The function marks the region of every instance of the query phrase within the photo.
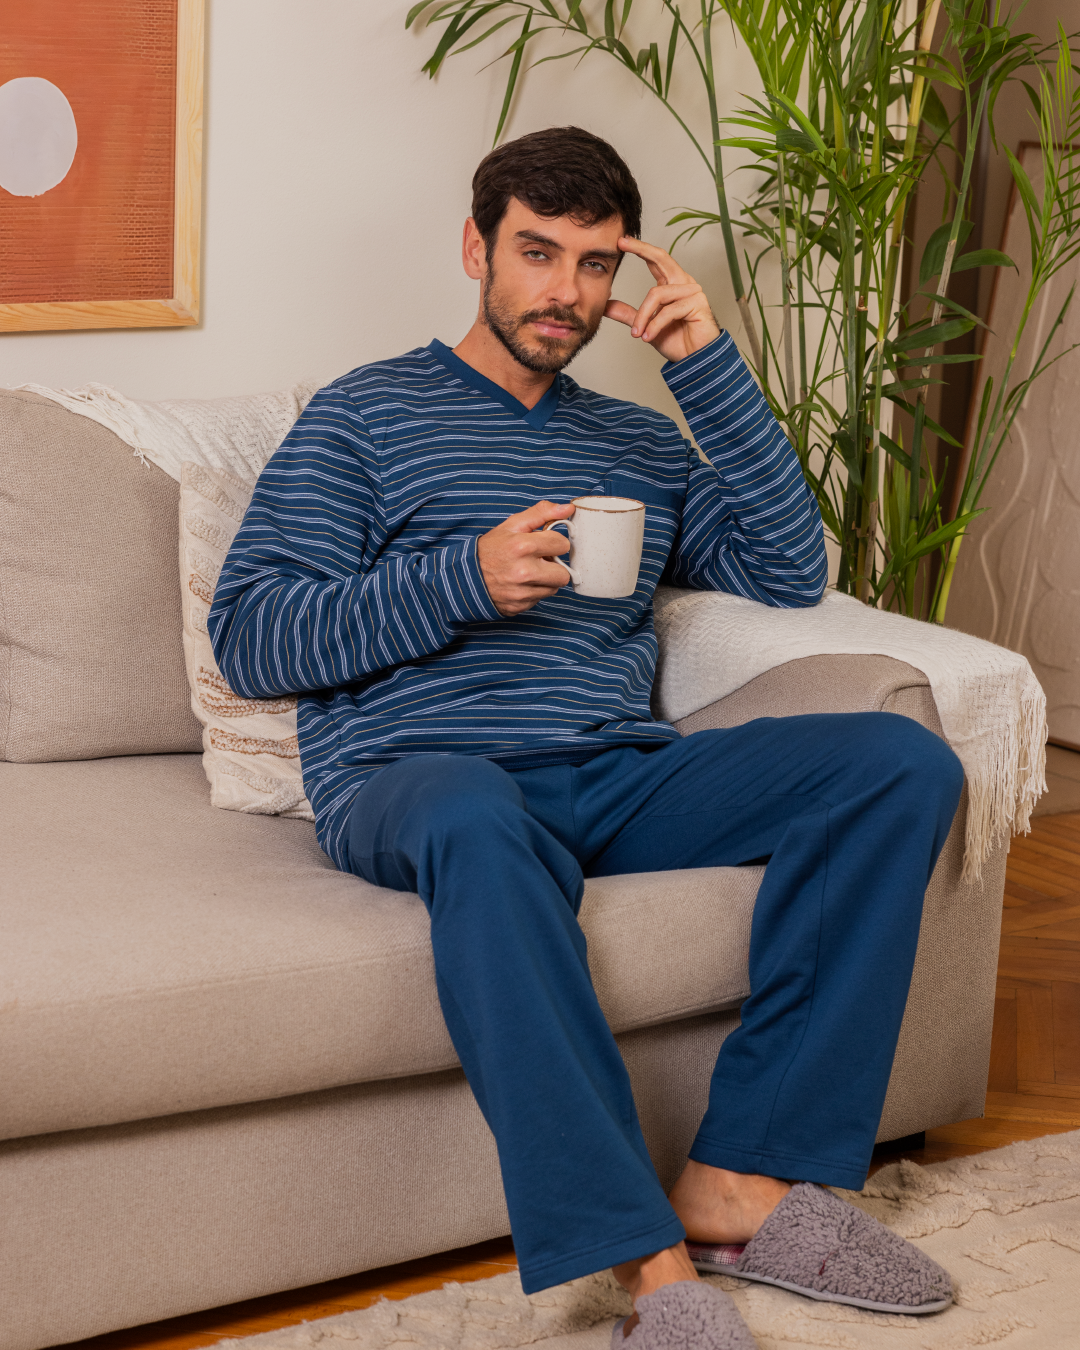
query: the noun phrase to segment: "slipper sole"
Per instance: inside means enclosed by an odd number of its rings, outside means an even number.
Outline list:
[[[943,1311],[953,1303],[952,1297],[917,1306],[884,1303],[871,1300],[820,1291],[746,1271],[740,1271],[732,1265],[692,1259],[692,1263],[696,1269],[704,1273],[726,1275],[736,1279],[742,1279],[770,1285],[819,1301],[837,1303],[860,1308],[870,1311],[911,1316],[919,1316]]]

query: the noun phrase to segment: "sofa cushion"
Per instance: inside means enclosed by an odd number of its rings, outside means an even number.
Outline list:
[[[318,847],[311,823],[212,809],[198,755],[119,758],[62,764],[0,765],[0,787],[7,824],[0,929],[0,1139],[99,1125],[445,1069],[457,1063],[437,1002],[426,909],[418,897],[381,889],[338,871]],[[587,883],[582,915],[596,989],[612,1027],[621,1031],[736,1005],[746,996],[750,918],[762,869],[719,868],[596,879]]]
[[[160,470],[142,462],[111,431],[34,393],[0,389],[0,760],[34,762],[199,749],[201,730],[191,711],[183,660],[177,560],[179,486]]]

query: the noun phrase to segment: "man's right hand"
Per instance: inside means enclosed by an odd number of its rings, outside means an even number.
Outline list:
[[[550,560],[569,550],[570,544],[564,534],[543,528],[550,522],[570,518],[576,509],[570,504],[561,505],[543,501],[523,512],[511,516],[501,524],[479,538],[477,548],[479,562],[490,597],[501,614],[509,618],[530,609],[541,599],[552,595],[569,582],[566,567]]]

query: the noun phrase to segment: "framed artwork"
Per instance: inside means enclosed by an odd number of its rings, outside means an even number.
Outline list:
[[[6,6],[0,33],[0,331],[195,325],[199,317],[204,0],[20,0]]]

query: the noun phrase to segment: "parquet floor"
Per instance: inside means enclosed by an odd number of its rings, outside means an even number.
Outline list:
[[[1080,1111],[1080,813],[1040,818],[1030,836],[1013,841],[1008,867],[995,1017],[995,1036],[989,1087],[995,1091],[1075,1101]]]
[[[876,1152],[877,1166],[904,1155],[924,1164],[982,1151],[1023,1139],[1080,1128],[1080,812],[1039,817],[1029,837],[1014,839],[1008,865],[988,1099],[985,1117],[929,1131],[923,1149],[903,1151],[884,1147]],[[242,1337],[369,1306],[383,1296],[396,1299],[437,1287],[450,1280],[465,1282],[485,1278],[516,1266],[510,1239],[499,1239],[479,1246],[151,1325],[112,1333],[79,1343],[72,1350],[197,1350],[226,1338]]]

